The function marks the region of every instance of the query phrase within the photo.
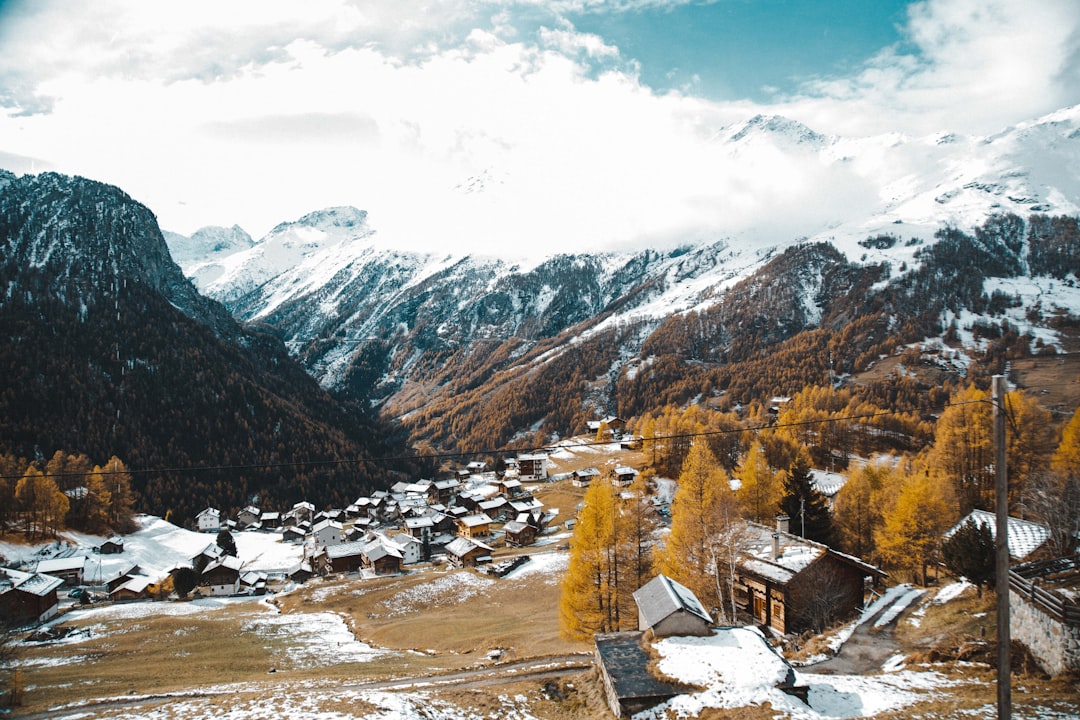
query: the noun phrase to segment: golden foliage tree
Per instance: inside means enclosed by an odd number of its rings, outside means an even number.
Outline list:
[[[618,605],[618,571],[615,560],[616,529],[615,492],[609,483],[597,481],[591,484],[585,494],[572,539],[567,570],[562,579],[559,611],[561,635],[572,640],[589,640],[595,633],[619,630]]]
[[[1051,414],[1040,406],[1033,397],[1022,391],[1008,392],[1006,397],[1007,439],[1007,462],[1010,505],[1018,503],[1030,478],[1048,467],[1056,439]]]
[[[660,559],[661,571],[692,590],[709,607],[723,607],[722,589],[726,581],[725,574],[719,564],[724,549],[720,546],[720,538],[728,525],[738,520],[737,502],[730,486],[727,474],[717,461],[706,442],[695,442],[689,451],[678,479],[678,486],[671,507],[671,531]]]
[[[1075,474],[1080,472],[1080,409],[1077,409],[1062,431],[1062,438],[1051,460],[1051,468],[1058,472]]]
[[[836,495],[834,506],[834,526],[840,546],[844,551],[866,560],[876,555],[875,532],[882,526],[883,508],[887,503],[887,491],[899,475],[889,462],[866,463],[856,469]]]
[[[746,454],[742,464],[733,475],[741,482],[737,494],[744,516],[756,522],[768,522],[778,514],[783,492],[782,474],[769,466],[762,443],[755,439]]]
[[[877,548],[887,566],[909,571],[914,579],[918,571],[923,585],[927,584],[927,567],[934,560],[939,549],[942,535],[954,522],[957,515],[949,484],[940,473],[925,471],[915,473],[905,478],[895,504],[885,512],[882,525],[875,536]]]
[[[937,422],[933,447],[926,453],[925,462],[932,470],[952,479],[959,515],[965,514],[973,508],[989,509],[993,507],[994,469],[994,453],[992,431],[992,410],[988,394],[972,385],[950,397],[950,403]]]
[[[40,537],[55,535],[57,531],[63,528],[63,521],[69,509],[69,502],[67,496],[61,492],[52,478],[43,474],[37,467],[31,465],[26,470],[16,486],[15,493],[16,500],[22,510],[27,529],[31,534]]]

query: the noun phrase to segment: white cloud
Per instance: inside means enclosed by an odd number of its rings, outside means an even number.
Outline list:
[[[1010,124],[1080,102],[1080,6],[1073,0],[1043,0],[1020,3],[1009,0],[925,0],[910,6],[906,34],[911,47],[883,49],[859,74],[849,78],[837,78],[807,83],[805,96],[790,101],[806,121],[843,133],[874,133],[895,130],[924,133],[946,130],[987,134]]]
[[[913,49],[887,48],[854,77],[814,81],[802,96],[766,108],[743,103],[717,103],[682,92],[659,94],[641,84],[633,62],[603,38],[556,19],[534,36],[517,36],[511,16],[517,6],[592,9],[591,0],[430,1],[282,3],[262,2],[159,4],[115,1],[85,5],[42,3],[20,6],[0,22],[0,108],[0,152],[50,161],[60,169],[117,184],[154,209],[164,227],[188,233],[205,224],[241,225],[254,235],[317,208],[347,203],[367,210],[382,238],[403,246],[539,253],[743,234],[779,239],[829,226],[843,213],[874,202],[872,186],[853,169],[808,155],[778,153],[767,146],[747,146],[734,156],[716,139],[718,130],[764,111],[790,115],[825,133],[910,132],[992,130],[1076,100],[1077,12],[1070,2],[1010,3],[935,0],[914,6],[907,30]],[[621,9],[666,3],[625,1]]]

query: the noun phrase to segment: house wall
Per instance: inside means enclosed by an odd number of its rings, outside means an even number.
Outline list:
[[[785,606],[786,632],[800,632],[812,627],[816,618],[822,615],[828,615],[831,621],[849,616],[863,604],[864,577],[860,571],[828,555],[824,555],[793,578],[787,589],[787,602]]]
[[[1011,637],[1027,646],[1045,671],[1052,675],[1057,675],[1073,670],[1080,670],[1080,627],[1071,627],[1056,620],[1010,589],[1009,597]]]
[[[683,636],[707,636],[711,634],[710,625],[702,619],[683,610],[679,610],[660,621],[652,628],[656,636],[660,637]],[[639,614],[639,629],[644,630],[649,629],[641,626],[643,620]]]

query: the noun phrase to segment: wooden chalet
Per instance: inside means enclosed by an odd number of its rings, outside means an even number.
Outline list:
[[[17,623],[43,623],[58,615],[59,611],[58,590],[65,582],[60,578],[41,573],[29,573],[0,567],[0,619]]]
[[[227,555],[223,555],[207,565],[201,573],[199,587],[201,593],[216,596],[229,596],[238,594],[240,587],[240,580],[242,563],[238,558]]]
[[[826,624],[849,616],[863,606],[868,583],[886,578],[883,571],[852,556],[835,551],[827,546],[798,537],[787,532],[787,517],[781,517],[774,528],[746,521],[742,542],[744,549],[736,563],[735,580],[736,601],[740,609],[753,616],[755,622],[772,628],[781,633],[795,633],[810,629],[820,629]]]
[[[537,528],[527,523],[515,520],[505,524],[504,528],[505,538],[505,542],[508,547],[525,547],[530,545],[535,541],[537,534]]]
[[[109,599],[114,602],[129,602],[143,600],[150,598],[150,587],[154,584],[154,580],[147,576],[141,575],[125,576],[124,582],[109,591]]]
[[[457,537],[445,547],[445,551],[451,563],[460,567],[474,567],[481,564],[490,563],[492,550],[490,546],[471,538],[465,537]]]
[[[56,558],[38,561],[36,572],[45,575],[61,579],[65,585],[74,586],[82,583],[86,560],[86,556],[74,556],[63,558]]]
[[[113,536],[105,541],[95,549],[101,554],[119,554],[124,552],[124,539],[118,536]]]
[[[399,574],[402,570],[403,558],[399,549],[381,539],[377,539],[365,545],[362,552],[363,567],[377,575]]]
[[[327,546],[326,550],[331,572],[346,573],[359,571],[364,565],[363,555],[367,542],[363,540],[350,542]]]
[[[491,534],[491,528],[493,521],[487,514],[483,513],[477,513],[479,514],[467,515],[458,519],[457,524],[457,532],[459,536],[466,538],[484,537]]]

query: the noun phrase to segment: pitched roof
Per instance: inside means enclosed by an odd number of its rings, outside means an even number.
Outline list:
[[[653,627],[676,612],[684,611],[696,616],[708,623],[712,622],[710,615],[691,590],[661,573],[632,594],[648,627]]]
[[[60,587],[63,583],[63,579],[40,573],[28,573],[6,568],[0,568],[0,578],[8,581],[0,584],[0,593],[15,590],[36,596],[43,597]],[[10,587],[4,588],[8,583],[10,581]]]
[[[1007,535],[1009,555],[1015,559],[1022,559],[1030,555],[1051,537],[1049,527],[1030,521],[1009,516],[1007,520]],[[975,520],[976,524],[989,526],[991,535],[996,541],[996,514],[982,510],[974,509],[949,530],[945,533],[945,537],[950,537],[969,519]]]
[[[458,537],[444,547],[447,552],[457,557],[462,557],[476,548],[484,549],[490,552],[492,548],[483,543],[464,537]]]

